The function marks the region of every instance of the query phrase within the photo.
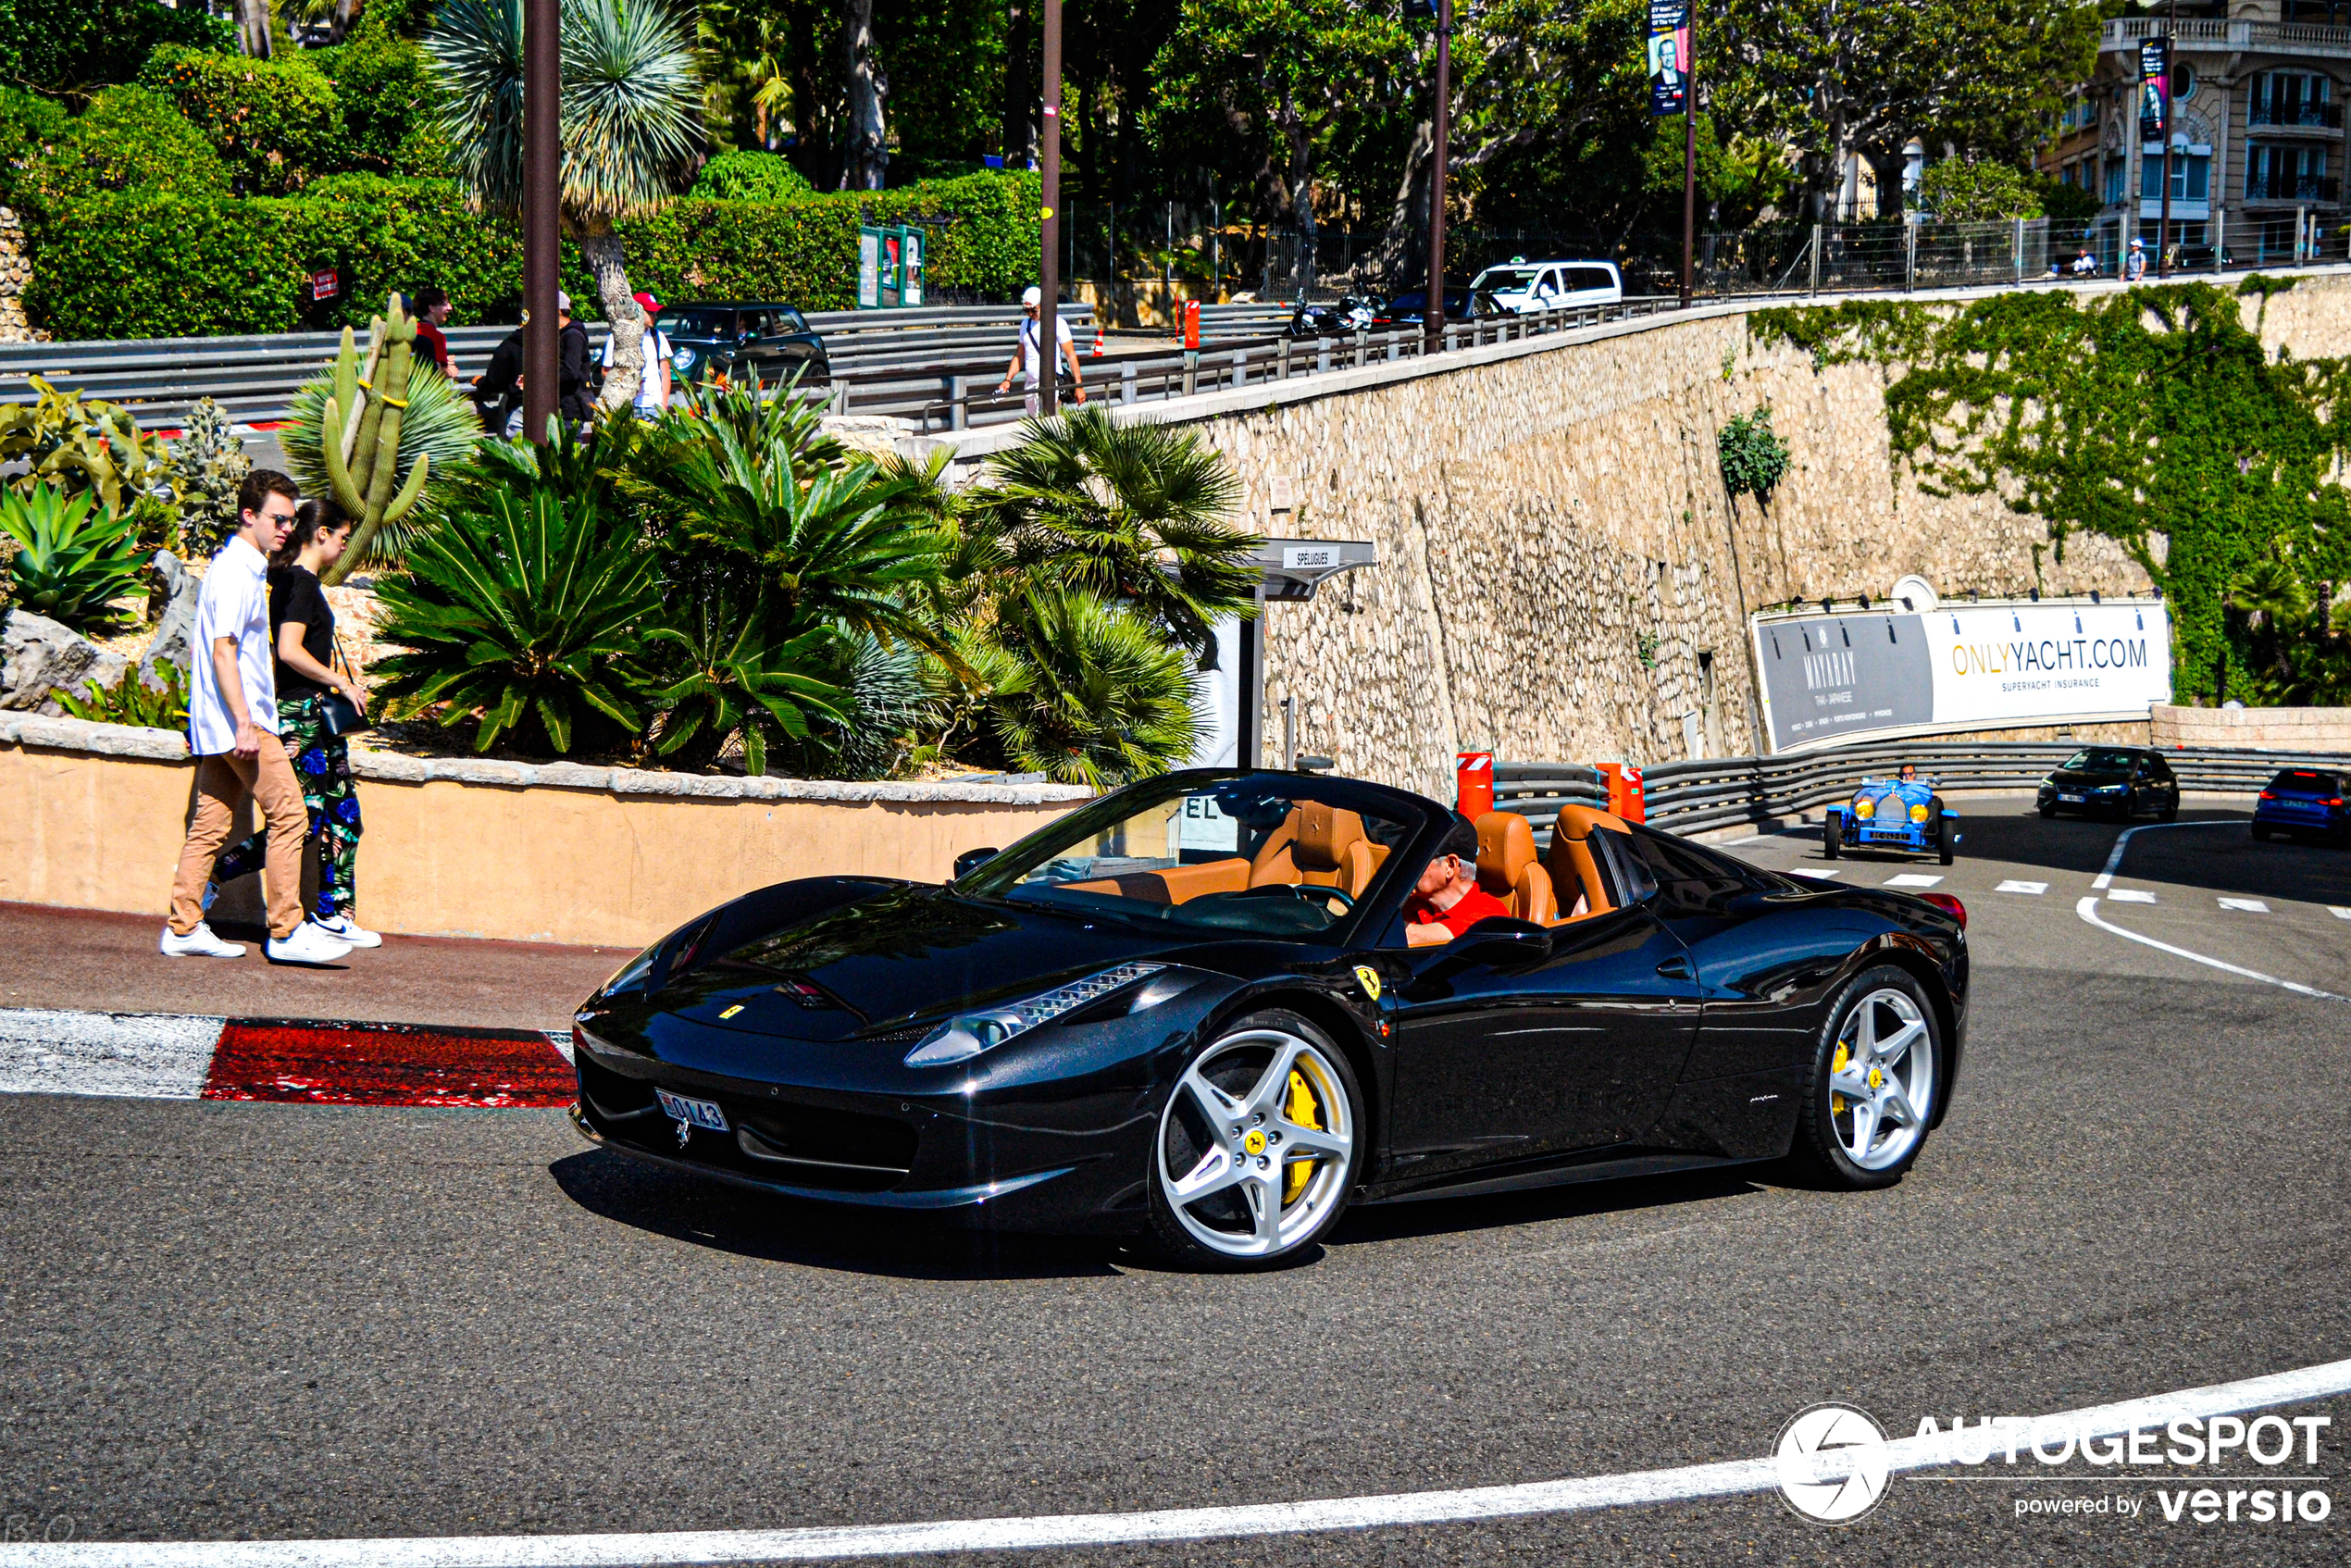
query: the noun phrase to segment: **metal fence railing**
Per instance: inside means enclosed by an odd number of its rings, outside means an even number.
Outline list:
[[[1890,777],[1907,761],[1947,790],[2028,790],[2081,748],[2084,742],[1937,743],[1905,740],[1868,744],[1784,757],[1737,757],[1662,764],[1642,770],[1647,820],[1663,830],[1684,834],[1749,824],[1760,825],[1845,799],[1865,777]],[[2271,751],[2183,748],[2162,753],[2185,791],[2255,794],[2283,766],[2351,767],[2351,758]],[[1498,762],[1495,770],[1498,808],[1525,815],[1537,829],[1548,829],[1562,803],[1605,804],[1605,790],[1598,771],[1583,765]]]

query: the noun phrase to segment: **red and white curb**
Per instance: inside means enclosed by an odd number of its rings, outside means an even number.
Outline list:
[[[515,1108],[568,1105],[576,1097],[568,1037],[535,1031],[384,1024],[0,1008],[0,1092],[185,1100],[233,1100],[337,1105]]]

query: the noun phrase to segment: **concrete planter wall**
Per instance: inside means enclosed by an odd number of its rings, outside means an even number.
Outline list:
[[[1051,785],[862,784],[649,773],[628,769],[402,756],[354,748],[367,831],[359,856],[360,918],[384,931],[612,945],[641,945],[724,898],[790,877],[844,872],[940,881],[963,849],[1008,844],[1092,797],[1085,789]],[[194,766],[178,733],[0,713],[0,900],[162,915],[191,803]]]
[[[2164,747],[2213,747],[2341,754],[2351,751],[2351,708],[2260,708],[2218,709],[2165,704],[2152,709],[2153,743]]]

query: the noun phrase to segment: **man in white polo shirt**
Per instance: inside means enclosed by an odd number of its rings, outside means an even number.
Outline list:
[[[307,830],[306,808],[290,760],[279,739],[267,570],[294,518],[299,490],[283,473],[256,469],[240,487],[240,528],[213,560],[203,582],[195,617],[190,716],[190,748],[196,757],[195,807],[176,874],[169,919],[159,943],[164,956],[243,957],[244,947],[215,937],[204,918],[203,898],[218,855],[230,837],[238,809],[249,798],[258,803],[268,838],[265,885],[270,929],[267,957],[280,963],[323,964],[345,957],[352,946],[303,918],[299,886]]]

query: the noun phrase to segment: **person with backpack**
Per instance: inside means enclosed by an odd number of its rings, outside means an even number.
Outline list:
[[[1059,365],[1047,362],[1065,357],[1071,373],[1076,403],[1085,402],[1081,364],[1068,322],[1053,312],[1056,349],[1051,356],[1043,353],[1042,295],[1039,287],[1030,286],[1022,296],[1024,318],[1020,328],[1019,344],[996,393],[1003,396],[1015,374],[1022,376],[1026,387],[1025,408],[1029,417],[1039,415],[1041,405],[1040,386],[1042,376],[1058,372]]]

